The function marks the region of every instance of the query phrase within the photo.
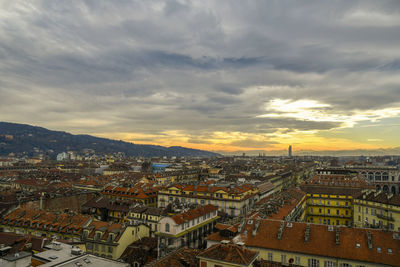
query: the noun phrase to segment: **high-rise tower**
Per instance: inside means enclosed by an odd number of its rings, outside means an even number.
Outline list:
[[[293,146],[289,145],[288,152],[288,156],[291,157],[292,157],[292,147]]]

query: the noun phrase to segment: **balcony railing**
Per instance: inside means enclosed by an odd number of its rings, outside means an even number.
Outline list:
[[[345,215],[347,214],[326,214],[314,212],[307,212],[307,215],[319,216],[324,217],[329,217],[346,218],[352,218],[352,215],[351,214]]]
[[[391,216],[390,216],[383,214],[376,214],[376,218],[377,217],[381,219],[383,219],[389,221],[395,221],[395,219]]]
[[[351,206],[349,205],[341,204],[337,205],[339,204],[334,205],[332,204],[316,203],[307,202],[307,205],[314,206],[322,206],[334,208],[334,207],[338,207],[351,208]]]

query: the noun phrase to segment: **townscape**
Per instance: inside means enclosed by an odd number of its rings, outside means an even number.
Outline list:
[[[101,266],[268,266],[394,266],[399,264],[400,242],[400,157],[358,157],[346,158],[307,156],[293,156],[290,148],[288,155],[279,157],[260,156],[222,156],[210,158],[179,158],[175,157],[131,158],[118,154],[88,157],[84,152],[69,151],[58,155],[57,160],[44,160],[40,157],[32,158],[3,157],[0,161],[1,253],[3,266],[16,266],[28,262],[33,266],[85,266],[91,263]]]
[[[75,0],[0,0],[0,267],[385,267],[400,266],[400,0]]]

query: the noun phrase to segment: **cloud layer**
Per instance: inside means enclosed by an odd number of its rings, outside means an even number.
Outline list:
[[[383,118],[399,118],[400,102],[400,5],[399,1],[221,1],[158,1],[96,0],[78,1],[24,0],[0,1],[0,120],[33,124],[78,133],[87,133],[133,141],[138,143],[177,144],[219,151],[228,150],[281,149],[292,143],[302,148],[329,149],[326,143],[342,142],[348,149],[398,146],[391,137],[371,135],[361,139],[349,133],[338,138],[335,133],[342,128],[357,128],[360,122],[370,121],[384,127]],[[318,148],[318,142],[325,143]]]

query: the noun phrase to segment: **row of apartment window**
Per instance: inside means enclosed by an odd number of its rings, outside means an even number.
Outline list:
[[[214,193],[216,194],[210,193],[201,193],[200,196],[208,196],[212,197],[223,198],[223,195],[225,194],[219,193]],[[182,195],[197,196],[197,192],[189,192],[188,195],[185,191],[181,191],[181,193]],[[173,190],[169,190],[169,194],[178,194],[179,192],[180,191]],[[235,195],[231,195],[232,200],[234,197],[235,199]]]
[[[318,202],[311,199],[310,202],[312,204],[323,204],[321,199],[320,198]],[[340,206],[343,205],[339,203],[341,202],[336,202],[336,205],[335,202],[333,202],[332,205],[334,206],[337,205],[335,206]],[[345,204],[345,206],[349,206],[349,202],[346,201]],[[327,203],[325,204],[330,205],[330,201],[329,200],[325,202]]]
[[[319,222],[317,223],[321,224],[324,223],[322,224],[332,225],[330,224],[335,225],[335,220],[325,219],[321,220],[323,219],[319,218]],[[311,217],[309,220],[309,222],[314,223],[314,218]],[[345,222],[346,227],[348,225],[350,225],[350,223],[347,219]],[[340,225],[340,221],[338,220],[336,220],[336,225]]]
[[[340,210],[336,210],[336,215],[340,215]],[[322,212],[322,209],[320,208],[319,207],[318,211],[321,215]],[[329,209],[327,209],[327,214],[331,214],[331,210]],[[345,215],[349,215],[349,211],[347,210],[345,210]],[[313,213],[313,208],[310,208],[310,212]]]
[[[377,210],[381,216],[382,215],[383,215],[385,211],[379,209],[375,209],[371,208],[371,215],[375,215],[376,216],[377,214]],[[367,206],[365,209],[365,214],[369,214],[369,209]],[[390,219],[391,218],[393,217],[393,213],[391,211],[389,214]],[[358,207],[358,212],[361,212],[361,206]]]
[[[389,174],[386,172],[380,173],[382,172],[374,172],[376,173],[370,172],[362,172],[361,174],[364,178],[368,178],[370,180],[374,180],[374,179],[378,181],[388,181],[389,179]],[[393,174],[391,177],[392,182],[393,181],[395,181],[395,177]],[[400,180],[400,175],[398,178],[399,182]]]
[[[299,256],[295,256],[294,262],[288,262],[287,259],[287,255],[283,254],[281,254],[281,265],[286,266],[290,264],[301,265],[301,257]],[[322,262],[322,260],[315,259],[311,258],[312,259],[308,259],[308,267],[320,267]],[[323,262],[324,263],[324,267],[338,267],[336,263],[337,262],[325,260]],[[273,253],[269,251],[268,256],[268,261],[272,262],[273,260]],[[341,262],[340,267],[352,267],[352,264],[346,263],[342,263]],[[355,267],[366,267],[363,265],[355,265]]]
[[[99,251],[100,253],[99,247],[101,248],[101,252],[106,252],[106,249],[108,253],[113,253],[113,248],[112,246],[108,246],[95,243],[95,244],[89,242],[87,243],[86,244],[88,250],[92,250]]]
[[[373,226],[380,227],[384,226],[383,225],[383,221],[379,220],[377,223],[373,217],[371,224],[369,221],[369,217],[365,217],[365,223],[370,224]],[[388,224],[390,229],[393,230],[394,230],[394,224],[392,223],[390,223]],[[361,222],[362,220],[361,221],[361,217],[360,214],[358,217],[358,221]]]

